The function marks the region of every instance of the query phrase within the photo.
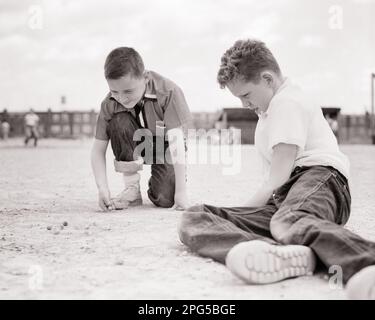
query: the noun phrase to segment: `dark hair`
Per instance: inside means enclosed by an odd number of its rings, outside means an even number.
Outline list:
[[[239,76],[241,78],[247,81],[259,81],[260,73],[266,69],[271,70],[280,75],[281,73],[279,66],[273,55],[263,42],[256,40],[252,40],[239,40],[230,48],[225,52],[221,59],[221,65],[217,75],[217,79],[222,89],[231,81]]]
[[[141,57],[137,51],[132,48],[126,47],[120,47],[111,51],[107,57],[104,65],[105,77],[107,79],[118,79],[124,76],[129,74],[136,78],[140,78],[145,71],[144,64]]]

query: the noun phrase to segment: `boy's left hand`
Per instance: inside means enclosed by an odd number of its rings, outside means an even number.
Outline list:
[[[189,206],[189,202],[186,193],[176,193],[174,199],[175,203],[173,207],[170,209],[175,210],[184,210],[188,208]]]

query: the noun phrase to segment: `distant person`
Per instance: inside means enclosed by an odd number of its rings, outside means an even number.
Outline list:
[[[366,133],[369,137],[371,134],[371,117],[369,112],[367,110],[365,113],[365,121]]]
[[[34,138],[34,145],[36,148],[39,135],[38,132],[38,126],[40,118],[39,117],[34,111],[33,109],[29,109],[31,110],[26,114],[24,118],[25,126],[25,145],[27,146],[30,139]]]
[[[168,156],[164,151],[169,148],[171,156],[178,153],[181,159],[185,158],[185,151],[184,132],[191,120],[191,115],[182,90],[172,81],[153,71],[145,70],[144,64],[138,52],[132,48],[126,47],[120,47],[111,51],[106,59],[104,67],[105,78],[110,91],[103,101],[97,122],[96,133],[92,149],[91,160],[94,175],[98,189],[99,199],[99,206],[105,211],[116,209],[125,209],[131,206],[137,206],[143,204],[140,189],[140,173],[144,164],[151,164],[151,177],[149,181],[148,197],[155,206],[166,208],[173,207],[188,208],[188,203],[186,181],[186,167],[182,161],[166,161]],[[125,186],[124,190],[118,195],[111,199],[106,172],[106,152],[110,140],[115,159],[114,164],[116,171],[122,173]],[[140,151],[141,143],[147,148],[144,156]],[[141,138],[146,138],[144,143],[134,137],[139,133]],[[165,132],[166,139],[160,137],[160,131]],[[151,134],[147,137],[141,136],[142,132]],[[152,157],[158,159],[150,159],[150,152]]]
[[[1,126],[2,139],[6,141],[7,140],[8,140],[10,129],[10,124],[5,120],[3,120]]]

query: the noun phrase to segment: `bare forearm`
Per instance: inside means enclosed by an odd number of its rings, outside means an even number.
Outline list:
[[[182,129],[175,129],[169,133],[169,137],[168,135],[170,145],[169,150],[170,150],[171,158],[173,164],[175,175],[175,193],[186,193],[186,155],[185,144]]]
[[[185,161],[181,162],[183,163],[177,162],[174,163],[175,181],[175,191],[174,200],[175,202],[174,207],[178,210],[182,210],[186,209],[190,206],[189,201],[187,194],[186,173],[186,166]],[[185,157],[185,149],[184,147],[182,152],[183,154],[184,159]]]
[[[93,150],[91,154],[91,164],[96,183],[97,186],[99,190],[109,189],[108,188],[108,182],[106,172],[106,163],[105,154],[101,154],[103,153],[96,151],[98,150]]]
[[[175,165],[174,163],[175,181],[175,193],[186,193],[186,168],[184,164],[180,164],[176,163]]]
[[[290,176],[293,167],[297,152],[297,146],[288,144],[284,144],[280,143],[274,147],[274,153],[272,158],[269,178],[267,180],[259,189],[250,201],[246,205],[254,207],[264,206],[272,195],[273,191],[277,189],[287,182]]]

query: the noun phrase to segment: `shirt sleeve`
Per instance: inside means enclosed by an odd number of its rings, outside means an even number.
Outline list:
[[[181,89],[176,86],[171,93],[171,95],[164,112],[164,120],[167,131],[168,130],[179,127],[186,127],[191,120],[192,119],[190,111],[183,93]]]
[[[96,131],[95,138],[99,140],[105,140],[105,141],[109,140],[108,133],[107,135],[108,119],[108,112],[107,108],[106,103],[104,100],[101,105],[100,113],[99,114],[96,125]]]
[[[293,101],[286,101],[277,105],[270,115],[269,124],[268,151],[272,154],[273,147],[281,143],[296,145],[299,149],[304,150],[307,139],[309,120],[309,114],[308,109]]]

